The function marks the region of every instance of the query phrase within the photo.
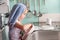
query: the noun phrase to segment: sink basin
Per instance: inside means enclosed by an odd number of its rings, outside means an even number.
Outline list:
[[[33,27],[30,31],[28,37],[27,36],[26,40],[60,40],[59,37],[60,39],[60,31],[56,31],[54,27],[52,26],[44,25],[46,26],[40,26],[42,27],[37,26],[33,26]]]
[[[33,26],[29,33],[31,33],[36,30],[54,30],[56,29],[52,26],[46,26],[48,25],[43,26],[39,27],[41,26],[34,26],[33,24]]]
[[[41,31],[36,31],[31,34],[30,33],[26,39],[27,40],[59,40],[59,32],[57,31],[45,30],[39,30]]]

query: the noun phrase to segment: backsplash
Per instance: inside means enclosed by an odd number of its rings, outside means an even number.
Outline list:
[[[52,25],[55,26],[60,26],[60,22],[52,22]],[[40,26],[45,25],[47,25],[46,22],[39,22],[39,24]]]
[[[55,26],[60,26],[60,14],[54,13],[56,14],[52,13],[54,14],[43,14],[43,16],[39,18],[39,25],[46,25],[47,19],[48,18],[50,18],[52,21],[52,25]]]
[[[47,20],[47,18],[49,18],[53,21],[51,22],[60,22],[60,14],[58,13],[45,13],[47,14],[43,14],[43,16],[39,18],[39,22],[46,22]]]

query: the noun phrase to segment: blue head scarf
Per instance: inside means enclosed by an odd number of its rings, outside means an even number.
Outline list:
[[[18,21],[18,19],[24,11],[26,8],[27,7],[23,4],[21,3],[17,3],[19,4],[14,5],[11,11],[11,12],[8,23],[11,27],[15,27],[14,26],[16,22],[17,19]]]

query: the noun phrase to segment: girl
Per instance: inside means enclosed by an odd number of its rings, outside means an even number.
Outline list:
[[[9,28],[9,40],[19,40],[23,39],[18,37],[21,37],[21,33],[20,35],[21,30],[25,32],[26,33],[28,33],[32,27],[32,24],[30,24],[22,25],[21,22],[24,18],[26,15],[28,11],[27,7],[23,4],[21,3],[17,3],[19,4],[14,5],[11,11],[11,15],[10,13],[8,24]]]

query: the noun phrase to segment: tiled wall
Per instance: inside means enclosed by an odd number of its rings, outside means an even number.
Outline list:
[[[60,25],[60,14],[56,13],[51,13],[53,14],[48,13],[50,14],[46,13],[48,14],[43,14],[43,16],[39,18],[40,25],[41,23],[42,25],[46,24],[47,18],[53,19],[52,20],[53,23],[51,24],[56,25]]]
[[[52,14],[49,13],[45,13],[47,14],[43,14],[43,16],[39,18],[39,21],[42,22],[46,22],[47,18],[53,19],[51,20],[55,22],[60,22],[60,14],[56,13],[50,13]]]

